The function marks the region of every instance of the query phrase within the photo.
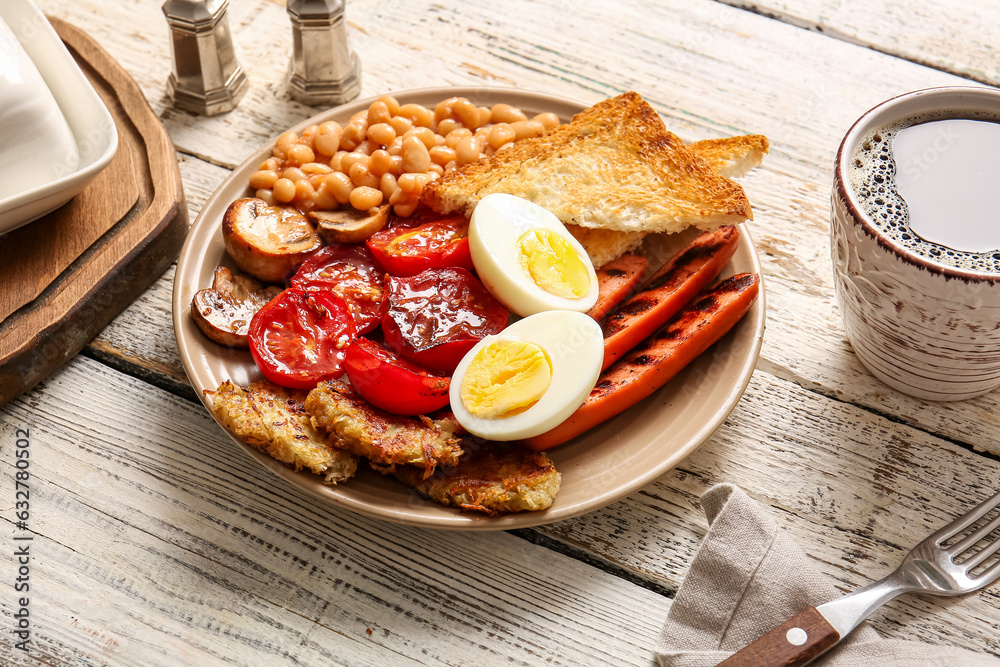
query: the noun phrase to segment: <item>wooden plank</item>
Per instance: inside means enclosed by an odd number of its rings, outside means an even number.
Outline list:
[[[945,0],[931,0],[914,6],[883,0],[867,2],[843,2],[835,0],[812,0],[747,2],[721,0],[735,7],[760,13],[784,22],[942,70],[980,82],[993,85],[1000,84],[1000,48],[1000,7],[989,2],[966,3],[960,6]]]
[[[103,665],[342,664],[460,664],[647,665],[670,599],[507,533],[477,534],[431,531],[389,525],[352,514],[312,498],[259,467],[243,454],[200,407],[79,356],[36,389],[0,409],[0,486],[14,496],[15,428],[29,429],[32,551],[30,604],[34,657],[44,664],[94,663]],[[11,641],[0,644],[0,664],[18,664]],[[14,595],[0,596],[0,609],[10,619]],[[18,532],[6,512],[7,535]]]

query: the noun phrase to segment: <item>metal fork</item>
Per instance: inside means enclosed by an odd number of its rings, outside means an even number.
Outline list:
[[[973,548],[1000,528],[1000,514],[967,535],[962,533],[1000,506],[1000,492],[980,505],[927,537],[908,553],[899,567],[890,575],[834,601],[807,609],[774,628],[723,662],[717,667],[797,667],[808,664],[842,640],[878,607],[903,593],[922,592],[945,596],[961,595],[985,587],[1000,577],[1000,561],[974,574],[975,570],[1000,550],[1000,534],[976,552]],[[946,542],[957,537],[957,541],[946,546]]]

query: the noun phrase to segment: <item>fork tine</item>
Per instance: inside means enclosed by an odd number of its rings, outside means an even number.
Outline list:
[[[999,538],[988,544],[980,551],[962,563],[962,566],[966,568],[967,572],[979,565],[1000,550],[1000,538]]]
[[[933,540],[935,544],[939,545],[943,542],[974,523],[980,519],[1000,504],[1000,491],[971,511],[948,524],[929,536],[928,541]]]
[[[988,585],[990,583],[1000,577],[1000,562],[995,563],[982,573],[976,577],[976,581],[982,586]]]
[[[990,534],[1000,526],[1000,516],[997,516],[986,525],[981,527],[951,546],[947,550],[957,556],[965,551]]]

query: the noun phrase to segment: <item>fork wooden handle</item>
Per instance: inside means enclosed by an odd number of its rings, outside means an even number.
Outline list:
[[[815,607],[810,607],[760,637],[718,665],[718,667],[799,667],[807,664],[835,645],[840,639],[839,634]]]

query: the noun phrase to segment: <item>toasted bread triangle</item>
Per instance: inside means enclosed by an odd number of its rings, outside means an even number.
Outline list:
[[[464,212],[468,216],[481,198],[491,193],[504,192],[524,197],[550,210],[565,223],[590,228],[634,232],[674,232],[691,226],[711,228],[752,218],[751,207],[740,185],[716,173],[710,164],[665,128],[658,114],[637,93],[630,92],[599,103],[575,116],[572,121],[539,137],[522,140],[488,158],[467,165],[425,186],[422,201],[440,213]]]

